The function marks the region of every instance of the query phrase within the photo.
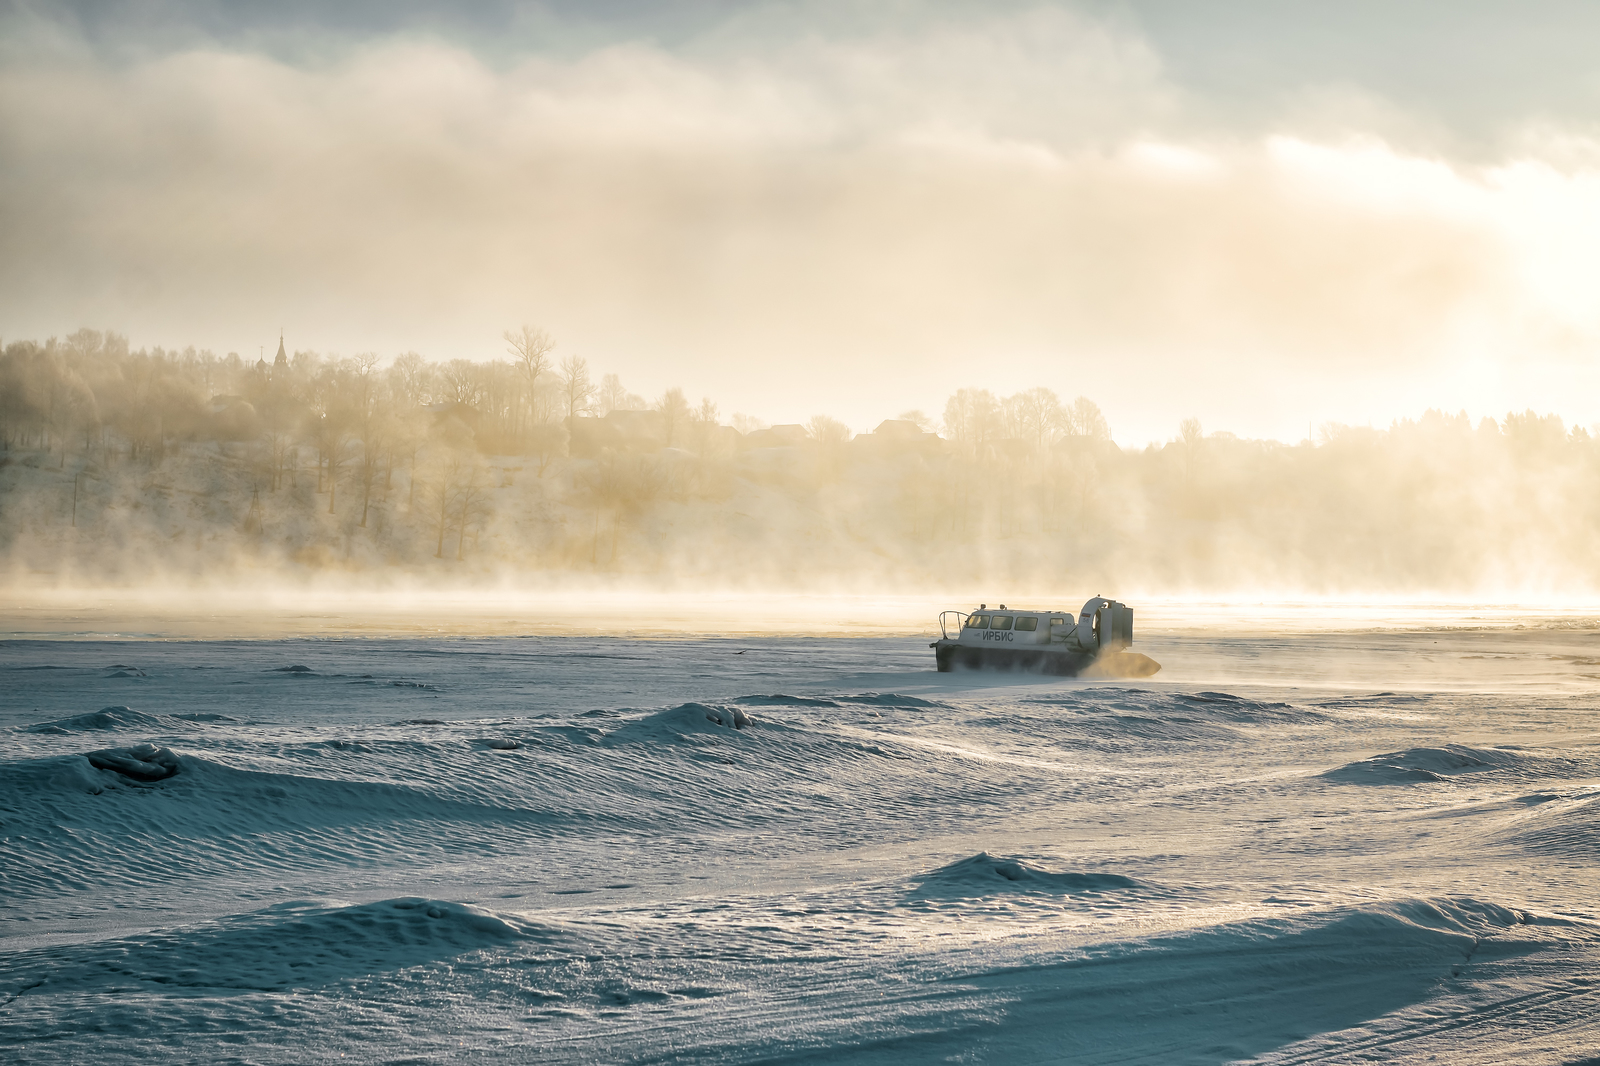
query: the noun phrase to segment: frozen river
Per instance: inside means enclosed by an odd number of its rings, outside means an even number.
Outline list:
[[[926,637],[607,639],[577,636],[264,639],[229,641],[12,640],[0,643],[0,730],[6,738],[0,808],[0,1054],[8,1063],[241,1062],[1323,1062],[1578,1063],[1600,1055],[1600,642],[1591,622],[1562,621],[1274,635],[1183,629],[1141,634],[1139,648],[1166,665],[1157,678],[1127,684],[934,672]],[[149,782],[105,767],[143,758]]]

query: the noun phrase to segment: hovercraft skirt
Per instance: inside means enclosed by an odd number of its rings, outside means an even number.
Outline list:
[[[945,639],[935,643],[937,670],[942,673],[963,670],[989,670],[1039,673],[1060,676],[1075,676],[1095,661],[1096,656],[1086,652],[1044,647],[1028,648],[987,648],[964,645],[958,641]]]

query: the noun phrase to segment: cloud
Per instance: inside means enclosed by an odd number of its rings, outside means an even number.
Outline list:
[[[1373,137],[1220,129],[1169,75],[1151,44],[1123,27],[1058,10],[921,20],[914,30],[701,40],[692,50],[612,42],[563,59],[548,54],[495,63],[460,45],[415,35],[374,39],[295,63],[241,47],[201,46],[115,62],[71,46],[8,55],[0,71],[0,316],[7,336],[52,334],[87,324],[123,329],[146,342],[251,350],[282,326],[304,347],[490,357],[505,326],[532,319],[642,392],[677,384],[780,422],[827,410],[858,426],[975,383],[1005,392],[1035,384],[1098,398],[1121,437],[1159,436],[1186,413],[1247,433],[1285,434],[1304,419],[1358,421],[1440,406],[1565,408],[1572,360],[1600,339],[1584,276],[1593,276],[1600,176],[1568,131],[1559,160],[1529,148],[1491,164],[1457,162]]]

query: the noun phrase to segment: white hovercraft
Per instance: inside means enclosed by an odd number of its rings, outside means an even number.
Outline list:
[[[939,672],[972,669],[1020,670],[1067,676],[1083,675],[1145,678],[1160,670],[1160,665],[1145,655],[1127,650],[1133,639],[1133,610],[1120,602],[1097,596],[1087,601],[1076,617],[1062,611],[981,606],[975,612],[945,611],[939,617],[942,639],[932,643]]]

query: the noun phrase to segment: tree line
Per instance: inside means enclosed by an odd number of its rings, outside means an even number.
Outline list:
[[[61,340],[9,342],[0,352],[0,460],[39,468],[0,497],[0,536],[8,553],[43,567],[62,547],[51,528],[116,521],[128,543],[179,544],[179,530],[212,529],[192,544],[272,545],[286,559],[319,565],[477,561],[502,569],[589,570],[802,582],[868,572],[888,581],[1134,582],[1144,588],[1455,589],[1503,584],[1587,587],[1600,583],[1600,449],[1585,430],[1530,411],[1477,421],[1437,411],[1381,429],[1328,425],[1305,443],[1245,440],[1186,419],[1165,444],[1119,449],[1098,406],[1039,387],[1004,396],[977,387],[957,389],[936,418],[911,410],[863,434],[822,413],[802,426],[773,427],[671,388],[649,401],[574,356],[560,357],[548,333],[525,326],[506,333],[503,359],[431,362],[418,355],[333,357],[302,351],[249,360],[197,350],[133,350],[119,335],[83,329]],[[48,484],[51,500],[25,505]]]

